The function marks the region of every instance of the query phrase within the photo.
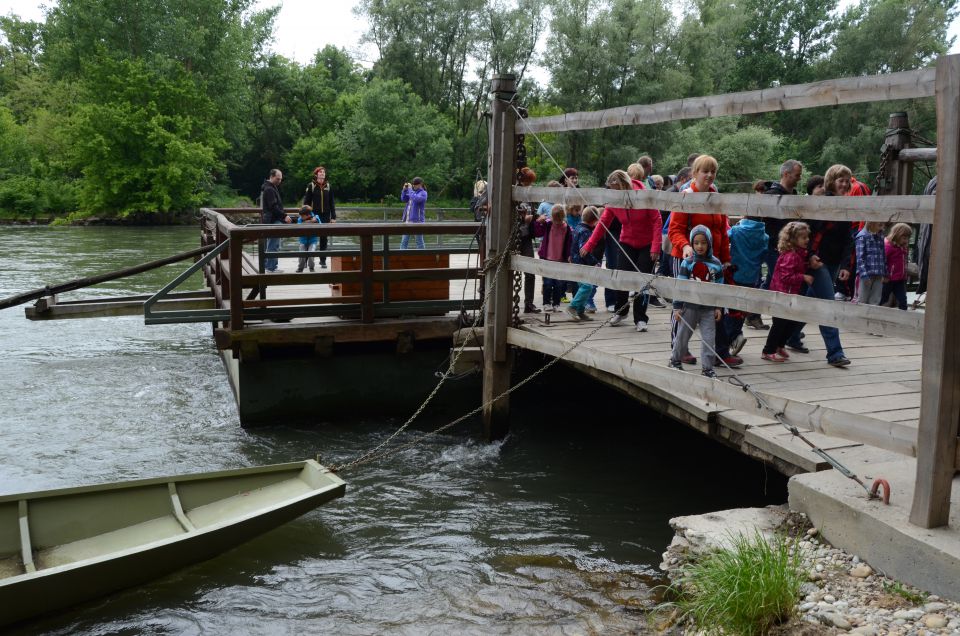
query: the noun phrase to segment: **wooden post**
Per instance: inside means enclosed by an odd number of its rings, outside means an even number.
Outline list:
[[[909,122],[907,113],[903,112],[890,113],[887,132],[883,143],[889,150],[892,157],[887,163],[885,183],[880,183],[880,194],[887,194],[906,195],[912,193],[913,169],[913,163],[901,161],[898,157],[900,151],[911,147],[911,137],[909,131]]]
[[[229,272],[229,288],[224,290],[224,299],[229,298],[230,306],[230,329],[234,331],[243,329],[243,292],[242,282],[243,268],[242,251],[243,247],[242,236],[238,234],[231,234],[230,239],[230,244],[227,249],[229,253],[227,264]]]
[[[374,319],[373,294],[373,267],[374,263],[373,252],[373,236],[368,234],[360,237],[361,254],[360,259],[360,267],[362,276],[361,283],[361,322],[366,323],[372,323]]]
[[[486,242],[486,261],[495,260],[511,250],[510,237],[515,220],[511,190],[514,178],[515,113],[510,104],[516,92],[516,78],[512,75],[498,75],[491,80],[491,91],[494,96],[491,113],[488,173],[488,220]],[[509,264],[504,264],[500,269],[487,272],[484,288],[492,290],[484,315],[484,327],[483,414],[484,436],[489,440],[501,439],[508,433],[509,400],[506,396],[490,404],[493,398],[509,388],[511,379],[511,361],[507,347],[507,330],[512,313],[512,278]]]
[[[960,332],[953,322],[960,313],[960,163],[960,54],[940,57],[936,67],[936,100],[938,131],[937,139],[938,157],[937,169],[938,179],[932,238],[927,303],[924,322],[923,361],[921,376],[921,399],[917,451],[917,470],[914,496],[910,518],[911,523],[927,528],[948,525],[952,481],[955,473],[958,424],[960,417],[960,355]]]

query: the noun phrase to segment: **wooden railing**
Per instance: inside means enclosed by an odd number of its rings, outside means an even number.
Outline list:
[[[838,419],[829,434],[863,441],[865,432],[874,445],[917,456],[917,480],[910,522],[926,527],[944,526],[949,519],[951,482],[960,462],[958,431],[960,409],[960,331],[948,325],[960,309],[960,77],[960,55],[940,57],[935,68],[872,76],[848,78],[746,92],[525,119],[515,107],[515,77],[501,76],[493,79],[489,197],[488,258],[505,247],[514,201],[540,201],[603,204],[632,209],[656,208],[695,213],[759,216],[792,219],[934,223],[926,310],[922,317],[880,307],[844,306],[766,291],[660,280],[655,284],[673,297],[854,329],[909,337],[923,342],[922,388],[919,433],[915,440],[905,439],[905,430],[869,433],[860,425],[846,426]],[[938,179],[937,198],[910,196],[858,197],[780,197],[734,194],[674,194],[654,191],[624,192],[600,189],[523,188],[511,185],[516,173],[513,151],[515,135],[594,129],[616,126],[653,124],[697,118],[761,113],[825,106],[929,97],[936,97],[938,130],[936,156]],[[521,347],[527,341],[499,314],[509,307],[494,297],[486,313],[486,342],[492,354],[485,356],[485,398],[500,393],[496,378],[503,375],[506,342]],[[587,267],[545,263],[515,256],[510,262],[515,270],[591,282],[621,289],[638,289],[652,279],[651,275],[607,272]],[[630,369],[631,375],[666,382],[661,369]],[[738,403],[729,392],[717,392],[712,399],[736,408]],[[485,428],[493,429],[492,420],[505,410],[501,399],[498,411],[485,409]],[[502,287],[509,275],[504,273],[498,281]],[[488,285],[498,282],[488,273]]]
[[[480,224],[455,222],[412,224],[353,223],[313,224],[236,225],[218,210],[203,209],[201,231],[203,244],[220,244],[229,239],[229,247],[205,268],[207,282],[214,292],[218,307],[229,309],[229,328],[234,331],[242,329],[246,320],[288,320],[294,318],[332,316],[353,317],[369,324],[377,317],[445,313],[452,310],[475,309],[479,304],[472,287],[460,298],[421,300],[391,300],[391,287],[410,281],[448,281],[463,280],[465,285],[478,278],[480,269],[477,234]],[[282,260],[297,259],[303,256],[323,257],[341,263],[352,261],[358,267],[336,271],[270,274],[263,271],[262,256],[277,257]],[[297,251],[263,252],[262,245],[267,238],[285,238],[294,241],[303,236],[323,236],[356,239],[358,245],[322,251],[302,252]],[[458,235],[466,238],[461,246],[400,250],[391,245],[391,237],[412,233],[428,235]],[[312,295],[299,297],[267,298],[266,288],[329,284],[357,288],[357,292],[331,296]],[[391,262],[412,256],[447,256],[456,254],[467,255],[467,267],[390,268]],[[244,245],[259,247],[257,256],[244,249]],[[374,267],[378,258],[381,266]]]

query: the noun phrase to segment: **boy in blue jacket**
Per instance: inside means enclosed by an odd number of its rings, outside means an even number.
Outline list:
[[[669,366],[679,370],[683,369],[681,358],[686,351],[694,328],[699,325],[701,332],[701,359],[702,375],[712,378],[717,377],[713,369],[716,334],[716,322],[721,319],[722,312],[720,308],[676,300],[673,304],[678,326]],[[705,225],[698,225],[691,229],[689,240],[694,252],[687,258],[678,262],[677,279],[719,283],[723,283],[723,265],[713,254],[711,232]]]
[[[597,214],[596,208],[589,206],[583,210],[580,222],[572,231],[571,262],[582,265],[599,266],[604,253],[604,247],[603,242],[598,243],[593,252],[589,252],[584,256],[580,256],[580,250],[589,240],[599,220]],[[588,283],[580,282],[573,299],[567,309],[568,314],[576,321],[592,320],[585,312],[596,290],[596,286]]]
[[[745,217],[729,229],[732,277],[733,283],[738,286],[757,288],[760,277],[761,267],[765,259],[769,244],[769,237],[765,230],[764,221],[754,217]],[[747,314],[739,310],[730,310],[724,318],[723,323],[730,345],[731,354],[738,354],[746,342],[743,332],[744,321]]]

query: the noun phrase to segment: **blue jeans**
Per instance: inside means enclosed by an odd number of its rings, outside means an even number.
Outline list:
[[[410,235],[401,235],[400,249],[408,249]],[[425,244],[423,235],[415,235],[417,243],[419,249],[425,249]]]
[[[573,308],[579,313],[583,312],[596,290],[596,286],[586,283],[579,283],[577,291],[570,305]]]
[[[813,272],[814,282],[805,291],[801,289],[801,294],[814,298],[829,300],[834,300],[834,281],[840,266],[830,266],[826,264]],[[821,325],[819,328],[827,351],[827,360],[832,362],[845,356],[839,336],[839,330],[835,327]],[[804,323],[799,323],[788,341],[788,345],[797,344],[799,333],[803,329]]]
[[[280,250],[281,246],[281,240],[278,236],[277,238],[267,238],[263,244],[263,250],[266,252],[276,252]],[[273,271],[278,269],[278,258],[274,257],[268,257],[264,259],[264,267],[265,271]],[[271,224],[283,225],[283,222],[275,222]]]

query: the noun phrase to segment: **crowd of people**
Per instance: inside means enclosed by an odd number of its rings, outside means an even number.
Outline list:
[[[680,279],[755,288],[824,299],[907,308],[908,247],[913,231],[908,224],[840,221],[800,221],[742,216],[731,227],[729,215],[648,209],[596,208],[567,188],[579,188],[579,172],[571,166],[547,186],[559,188],[555,201],[544,201],[534,209],[523,203],[520,210],[521,240],[529,242],[525,254],[532,257],[534,237],[541,238],[537,253],[540,259],[670,276]],[[793,354],[809,354],[802,322],[775,317],[769,325],[758,314],[675,299],[672,304],[670,367],[699,364],[702,375],[714,378],[717,364],[735,368],[744,363],[739,354],[747,341],[743,327],[767,331],[761,359],[774,363],[786,363]],[[652,158],[645,156],[623,170],[615,170],[606,178],[605,187],[616,190],[658,189],[684,193],[717,192],[718,162],[713,156],[693,153],[687,167],[674,176],[654,175]],[[544,278],[542,286],[542,309],[534,303],[534,276],[526,274],[524,313],[565,311],[575,321],[591,320],[596,311],[596,285]],[[647,332],[651,307],[665,307],[661,299],[645,291],[635,293],[607,289],[603,300],[612,326],[621,325],[630,314],[636,332]],[[810,176],[805,183],[806,196],[864,196],[871,192],[845,165],[833,165],[823,175]],[[780,166],[779,180],[755,182],[754,191],[767,195],[804,196],[796,190],[803,180],[803,164],[789,159]],[[841,368],[850,365],[836,327],[820,325],[828,365]],[[695,329],[700,329],[702,345],[698,358],[689,351],[688,344]],[[532,185],[537,177],[528,167],[520,169],[518,184]]]

